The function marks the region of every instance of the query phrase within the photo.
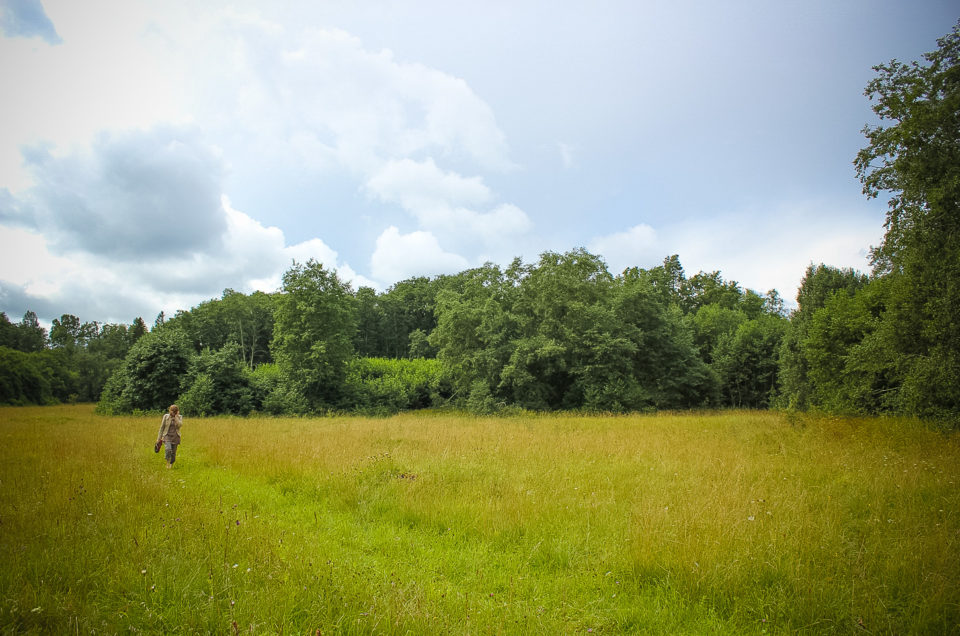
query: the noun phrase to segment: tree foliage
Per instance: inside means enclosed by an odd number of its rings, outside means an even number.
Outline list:
[[[160,328],[150,332],[142,337],[132,346],[123,363],[108,380],[100,400],[101,410],[109,412],[128,412],[132,410],[161,410],[174,403],[180,393],[191,359],[192,352],[189,340],[180,330]]]
[[[864,129],[868,144],[857,156],[855,165],[867,197],[890,194],[882,243],[873,251],[874,275],[887,278],[881,335],[884,357],[895,360],[900,380],[896,402],[899,411],[960,422],[960,329],[956,308],[960,306],[960,22],[938,42],[938,49],[924,56],[925,63],[892,61],[875,67],[876,75],[864,92],[874,103],[873,109],[882,124]]]
[[[311,259],[305,265],[296,263],[283,275],[283,290],[276,300],[274,332],[272,346],[274,356],[288,384],[314,408],[332,407],[337,405],[341,397],[348,362],[354,355],[354,337],[356,329],[356,301],[348,284],[341,282],[337,274]]]
[[[438,326],[430,337],[459,398],[471,408],[485,412],[508,404],[532,409],[580,409],[614,411],[651,408],[678,408],[709,403],[713,394],[713,376],[698,355],[679,308],[667,306],[649,278],[635,271],[614,279],[600,258],[581,249],[565,253],[544,252],[536,265],[525,265],[517,259],[506,271],[492,265],[465,272],[437,295]]]

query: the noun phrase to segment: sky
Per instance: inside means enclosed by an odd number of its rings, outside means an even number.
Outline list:
[[[86,321],[125,322],[188,309],[229,289],[276,291],[292,262],[316,259],[351,283],[383,291],[404,278],[457,272],[486,263],[535,262],[542,252],[584,248],[603,257],[613,275],[630,266],[652,267],[676,253],[688,276],[711,271],[761,293],[775,288],[790,306],[807,266],[820,263],[869,271],[868,250],[882,239],[886,201],[865,198],[851,162],[865,143],[862,127],[877,124],[863,91],[879,62],[920,60],[957,22],[960,12],[953,1],[920,0],[544,1],[325,0],[316,2],[220,0],[0,0],[0,309],[15,323],[30,309],[46,323],[66,312]]]

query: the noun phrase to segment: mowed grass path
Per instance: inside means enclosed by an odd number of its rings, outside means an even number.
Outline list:
[[[764,412],[604,417],[558,415],[488,418],[417,412],[388,418],[262,419],[185,417],[179,461],[171,472],[151,448],[160,417],[97,417],[89,405],[35,408],[0,408],[0,631],[66,634],[123,632],[479,634],[634,633],[958,633],[960,629],[960,442],[907,419],[796,417]]]

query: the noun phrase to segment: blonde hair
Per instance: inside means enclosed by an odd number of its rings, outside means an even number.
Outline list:
[[[169,407],[169,409],[171,416],[176,417],[179,413],[179,408],[178,406],[174,404]]]

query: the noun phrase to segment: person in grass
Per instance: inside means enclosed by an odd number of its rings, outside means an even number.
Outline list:
[[[181,441],[180,433],[180,429],[182,425],[182,417],[179,412],[179,407],[176,405],[170,405],[168,412],[163,415],[158,437],[158,442],[163,441],[165,448],[165,458],[167,462],[167,469],[171,468],[176,459],[176,454],[177,448]]]

